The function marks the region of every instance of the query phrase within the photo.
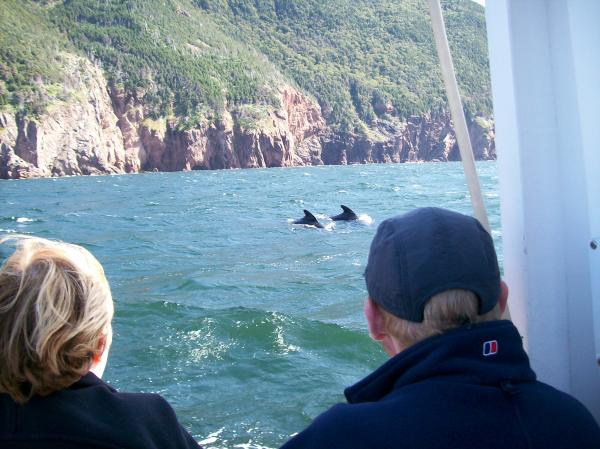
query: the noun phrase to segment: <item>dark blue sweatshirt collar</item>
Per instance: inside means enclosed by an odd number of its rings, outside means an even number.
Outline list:
[[[101,386],[108,388],[110,391],[115,392],[117,391],[109,385],[105,383],[102,379],[98,378],[95,374],[90,371],[77,381],[68,388],[74,390],[85,388]]]
[[[530,367],[528,358],[523,349],[521,337],[513,324],[509,321],[494,321],[462,327],[427,339],[414,345],[392,358],[367,377],[344,391],[348,403],[371,402],[379,400],[395,389],[406,385],[433,378],[450,378],[454,381],[485,385],[499,384],[504,381],[521,382],[534,381],[536,377]]]

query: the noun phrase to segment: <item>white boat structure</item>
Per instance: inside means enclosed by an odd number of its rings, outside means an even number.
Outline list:
[[[504,265],[504,276],[510,288],[509,302],[512,318],[522,334],[534,369],[541,380],[575,396],[600,420],[600,222],[600,121],[598,115],[600,98],[600,1],[594,0],[487,0],[486,17],[492,82],[500,188]]]

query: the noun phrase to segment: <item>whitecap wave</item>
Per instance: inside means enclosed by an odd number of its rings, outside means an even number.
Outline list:
[[[265,446],[258,444],[254,444],[251,439],[248,443],[237,444],[233,446],[234,448],[249,449],[272,449],[267,446]]]
[[[334,221],[331,221],[331,222],[324,224],[323,225],[325,230],[330,231],[334,230],[336,226]]]
[[[202,440],[197,442],[202,446],[206,446],[210,444],[212,444],[218,441],[218,437],[224,430],[224,428],[222,428],[218,430],[209,434],[207,437]]]
[[[25,217],[17,217],[16,220],[17,223],[23,223],[34,222],[37,220]]]
[[[223,355],[231,348],[233,342],[225,341],[221,341],[215,334],[215,323],[213,319],[209,318],[205,318],[202,322],[202,326],[200,329],[189,331],[181,337],[190,344],[190,349],[188,359],[189,363],[195,364],[199,364],[208,359],[218,360],[222,360]]]
[[[282,354],[286,355],[292,352],[297,352],[301,349],[297,346],[286,342],[284,337],[283,326],[276,326],[275,331],[275,338],[276,344],[279,350]]]
[[[358,217],[358,221],[363,224],[370,225],[374,222],[373,218],[367,214],[359,214]]]

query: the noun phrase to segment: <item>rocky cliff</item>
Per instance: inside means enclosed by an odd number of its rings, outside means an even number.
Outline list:
[[[77,66],[73,72],[81,75],[72,78],[75,93],[72,98],[53,104],[46,114],[36,120],[6,112],[0,114],[0,178],[16,178],[121,173],[125,170],[125,149],[121,131],[117,125],[117,118],[113,111],[105,80],[100,70],[84,60],[80,60],[82,71]]]
[[[203,120],[184,126],[174,119],[153,120],[145,115],[143,100],[108,85],[101,71],[88,61],[80,60],[73,95],[67,100],[53,104],[41,118],[32,119],[8,112],[0,113],[0,179],[99,174],[234,168],[275,167],[305,165],[459,160],[458,150],[448,113],[442,112],[413,117],[405,121],[380,122],[362,134],[332,132],[326,125],[317,102],[289,85],[283,85],[278,89],[279,109],[251,105],[226,107],[217,119]],[[476,159],[494,159],[493,123],[482,117],[468,120]]]
[[[322,161],[326,164],[334,164],[408,162],[435,161],[440,162],[460,160],[460,155],[449,112],[440,112],[411,117],[404,122],[380,122],[366,135],[358,135],[351,133],[329,133],[323,139]],[[467,118],[474,155],[477,160],[496,159],[493,122],[485,117]]]

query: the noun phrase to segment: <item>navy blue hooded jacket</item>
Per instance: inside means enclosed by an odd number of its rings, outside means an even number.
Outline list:
[[[529,448],[542,449],[600,449],[600,428],[585,407],[572,397],[536,380],[516,328],[508,321],[494,321],[461,328],[425,340],[396,355],[370,375],[345,391],[348,404],[338,404],[315,419],[311,425],[284,445],[284,449],[396,449],[400,448],[511,449]]]
[[[199,449],[199,445],[180,425],[173,410],[164,398],[156,394],[122,393],[116,391],[93,374],[89,373],[70,387],[43,397],[36,396],[24,405],[16,404],[8,394],[0,394],[0,448],[5,449],[115,449],[119,448],[134,449]]]

